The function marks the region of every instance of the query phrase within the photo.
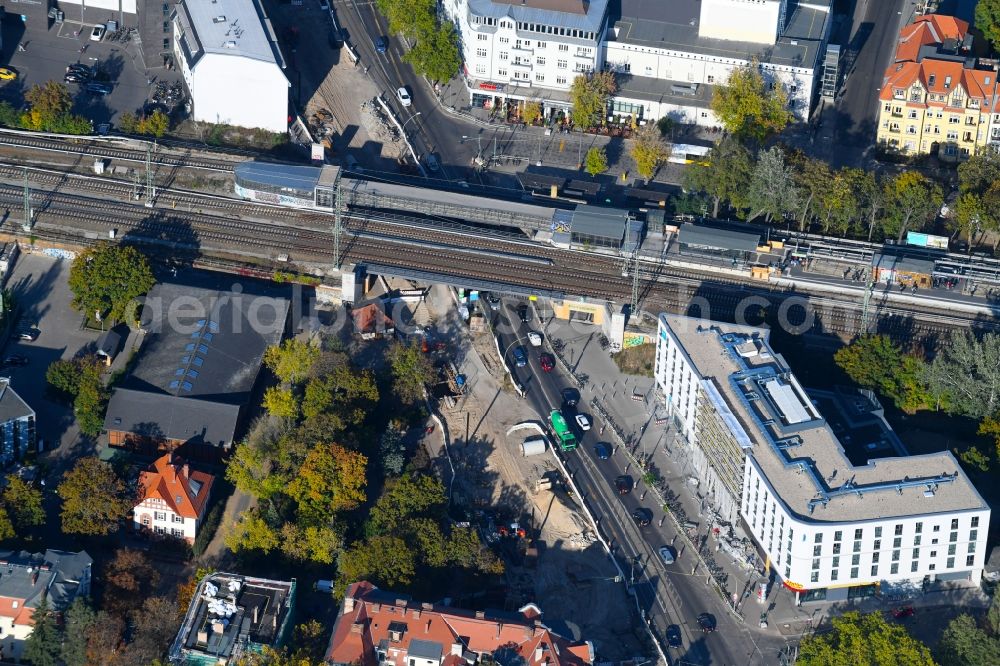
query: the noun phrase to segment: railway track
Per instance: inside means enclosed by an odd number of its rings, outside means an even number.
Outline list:
[[[100,141],[84,138],[65,140],[52,139],[34,135],[15,134],[0,132],[0,145],[24,149],[105,158],[131,162],[146,163],[146,150],[125,148],[119,145],[112,145],[110,141]],[[232,160],[211,158],[194,155],[187,156],[175,155],[154,151],[151,156],[151,162],[160,165],[214,171],[232,172],[236,163],[247,159],[242,156]]]

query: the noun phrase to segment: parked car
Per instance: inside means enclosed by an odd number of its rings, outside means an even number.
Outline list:
[[[652,511],[641,507],[634,510],[631,515],[636,524],[640,527],[648,526],[652,522],[653,516]]]
[[[675,562],[675,558],[674,554],[671,549],[667,546],[663,546],[658,549],[659,556],[665,565],[670,565]]]
[[[102,25],[95,25],[91,33],[90,40],[100,42],[105,34],[106,30],[106,26]]]
[[[915,615],[915,609],[911,606],[906,606],[904,607],[899,607],[892,610],[892,614],[895,619],[904,619]]]
[[[329,11],[330,7],[328,0],[318,0],[319,4],[321,10],[328,11]]]
[[[677,625],[669,625],[666,630],[666,635],[667,643],[670,648],[682,648],[682,639],[680,627]]]
[[[397,91],[397,97],[404,108],[405,107],[410,107],[412,103],[411,97],[406,88],[401,86]]]
[[[526,323],[531,320],[530,310],[526,304],[519,304],[516,310],[519,318],[522,323]]]
[[[713,633],[716,629],[716,620],[714,616],[708,613],[703,613],[698,615],[697,620],[699,625],[704,633]]]
[[[64,76],[64,82],[69,83],[86,83],[90,78],[86,75],[75,72],[67,72]]]
[[[376,38],[374,43],[377,53],[381,54],[385,54],[387,50],[387,42],[386,37],[380,36]]]
[[[615,480],[615,487],[619,495],[625,495],[630,493],[634,487],[634,479],[629,475],[620,475]]]
[[[494,293],[490,292],[485,297],[488,303],[491,310],[498,311],[500,308],[501,303],[501,299]]]
[[[0,80],[7,81],[11,81],[17,79],[17,73],[9,68],[0,67]]]
[[[529,331],[527,335],[528,340],[531,345],[536,347],[541,346],[542,342],[542,338],[541,334],[535,331]]]
[[[8,367],[14,367],[25,366],[29,364],[29,360],[26,356],[18,354],[10,355],[3,359],[3,366]]]
[[[87,82],[86,89],[89,93],[97,95],[107,95],[111,93],[113,88],[111,84],[97,81]]]
[[[564,404],[571,407],[575,407],[578,403],[580,396],[579,392],[575,389],[571,388],[564,388],[561,393]]]
[[[440,161],[438,157],[435,153],[428,153],[425,158],[428,168],[431,172],[436,173],[440,171]]]
[[[525,348],[519,345],[513,349],[513,354],[515,361],[517,367],[525,367],[527,364],[527,354]]]
[[[577,414],[575,418],[577,424],[582,431],[589,431],[591,428],[591,424],[590,420],[588,416],[584,414]]]
[[[40,331],[35,328],[25,328],[27,329],[22,329],[17,332],[17,337],[21,340],[32,342],[38,339]]]
[[[594,450],[596,457],[601,460],[607,460],[610,458],[611,452],[610,448],[608,444],[604,442],[600,442],[595,445]]]
[[[331,29],[328,35],[328,42],[330,47],[335,50],[341,49],[344,45],[344,39],[341,31],[337,29]]]
[[[539,361],[541,369],[545,372],[550,372],[554,369],[555,365],[554,358],[551,354],[543,353],[539,355]]]

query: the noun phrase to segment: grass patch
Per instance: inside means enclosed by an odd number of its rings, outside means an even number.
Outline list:
[[[651,343],[634,346],[626,349],[611,356],[621,372],[631,375],[638,375],[652,378],[654,374],[655,352],[657,345]]]

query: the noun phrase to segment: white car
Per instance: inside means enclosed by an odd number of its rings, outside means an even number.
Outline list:
[[[397,96],[399,100],[403,107],[410,107],[412,102],[410,95],[405,87],[400,87],[397,91]]]
[[[538,347],[542,345],[542,336],[538,332],[534,331],[529,331],[527,335],[528,340],[532,346]]]
[[[102,40],[107,28],[103,25],[95,25],[93,29],[89,40],[99,42]]]
[[[673,553],[669,547],[665,546],[658,549],[658,552],[664,564],[667,565],[673,564],[675,562],[675,558]]]
[[[591,429],[591,423],[589,417],[583,414],[577,414],[575,418],[578,425],[582,431],[587,431]]]

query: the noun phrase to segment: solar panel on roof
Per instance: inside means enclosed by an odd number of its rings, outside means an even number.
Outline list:
[[[205,341],[212,341],[213,337],[213,333],[204,333],[203,337],[201,338]]]
[[[206,353],[208,352],[208,348],[207,346],[203,344],[199,344],[198,347],[198,351],[201,353]]]
[[[197,378],[198,374],[199,374],[198,371],[192,369],[187,371],[187,376],[190,378]]]
[[[181,384],[181,388],[186,391],[190,392],[194,386],[189,382],[186,381]]]
[[[196,356],[195,356],[192,362],[194,366],[201,367],[204,361],[204,359],[200,357]]]
[[[175,372],[175,376],[179,376],[184,375],[186,369],[182,368],[178,368]]]
[[[213,321],[209,321],[208,324],[210,332],[211,331],[216,334],[219,330],[219,326],[217,322]]]
[[[179,381],[175,380],[170,382],[169,387],[171,389],[175,389],[179,387],[180,383]]]
[[[190,343],[185,346],[185,351],[189,352],[194,350],[195,349],[195,345],[194,343]]]

